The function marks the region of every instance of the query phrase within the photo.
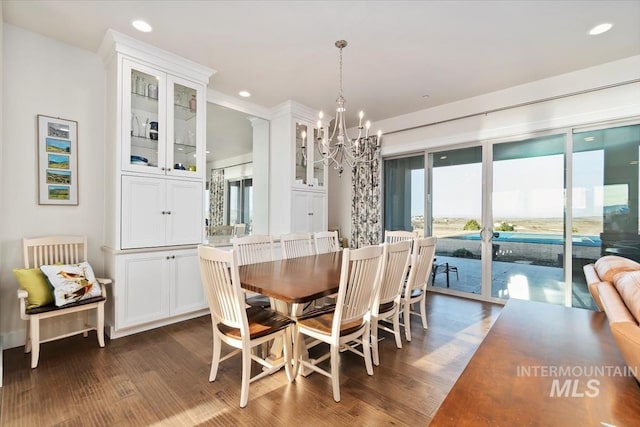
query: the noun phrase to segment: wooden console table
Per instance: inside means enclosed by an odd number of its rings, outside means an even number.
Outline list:
[[[521,426],[528,425],[551,426],[640,426],[640,386],[624,362],[612,336],[604,313],[549,304],[511,299],[506,304],[496,321],[432,420],[431,426]]]

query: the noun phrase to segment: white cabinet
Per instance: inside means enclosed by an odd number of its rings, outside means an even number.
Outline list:
[[[160,251],[126,254],[111,253],[108,265],[115,266],[114,277],[114,284],[107,303],[106,318],[110,338],[128,335],[148,328],[150,324],[161,324],[206,314],[207,304],[199,272],[197,251],[193,248],[188,250]]]
[[[206,108],[205,100],[207,83],[214,70],[109,29],[100,48],[106,69],[105,160],[105,241],[103,247],[106,273],[115,280],[107,302],[108,310],[106,320],[110,337],[115,338],[201,315],[207,312],[200,276],[196,247],[204,239],[204,205]]]
[[[287,101],[275,109],[271,121],[271,142],[272,152],[278,154],[271,157],[271,170],[279,172],[271,174],[269,182],[270,188],[270,234],[277,235],[297,231],[322,231],[327,229],[328,198],[327,197],[328,169],[323,162],[316,162],[320,157],[315,140],[317,136],[317,128],[313,123],[317,115],[317,111],[291,101]],[[325,121],[332,118],[325,117]]]
[[[292,217],[293,223],[291,232],[308,232],[310,233],[327,230],[327,197],[326,193],[309,191],[297,191],[292,191],[292,202],[293,210]]]
[[[192,178],[204,176],[205,155],[204,116],[206,112],[204,98],[205,89],[204,85],[171,74],[158,68],[151,67],[128,58],[123,58],[122,63],[122,125],[121,130],[122,148],[121,169],[125,171]]]
[[[166,246],[201,243],[204,226],[202,200],[203,186],[201,182],[181,180],[176,180],[124,175],[122,179],[122,249]]]

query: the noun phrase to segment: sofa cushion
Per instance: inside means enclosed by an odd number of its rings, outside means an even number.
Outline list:
[[[630,259],[619,256],[611,255],[600,257],[595,263],[595,269],[601,281],[605,281],[612,282],[615,275],[621,272],[633,271],[640,270],[640,264]]]
[[[631,272],[621,273],[615,276],[614,281],[614,285],[627,308],[636,320],[636,323],[640,322],[640,271],[635,271]]]

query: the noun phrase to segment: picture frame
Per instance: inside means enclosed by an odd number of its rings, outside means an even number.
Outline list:
[[[39,205],[78,205],[78,187],[79,181],[78,177],[77,130],[78,125],[76,121],[41,115],[37,115],[38,129],[38,201]]]

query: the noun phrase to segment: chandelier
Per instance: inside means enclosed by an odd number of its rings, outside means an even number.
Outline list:
[[[314,143],[321,158],[313,162],[323,162],[328,166],[332,166],[337,171],[338,177],[342,175],[346,165],[351,168],[361,163],[371,162],[367,147],[372,145],[378,148],[380,147],[381,131],[377,132],[377,138],[369,136],[370,120],[363,125],[364,111],[359,112],[358,134],[356,138],[350,138],[348,134],[345,119],[346,110],[345,105],[346,101],[343,96],[342,83],[342,49],[348,45],[346,40],[337,40],[334,45],[339,49],[339,95],[336,101],[336,114],[332,130],[329,136],[329,124],[326,128],[322,126],[323,112],[319,112],[319,119],[317,123],[318,131],[317,137]],[[306,159],[306,139],[304,134],[302,144],[302,152]]]

